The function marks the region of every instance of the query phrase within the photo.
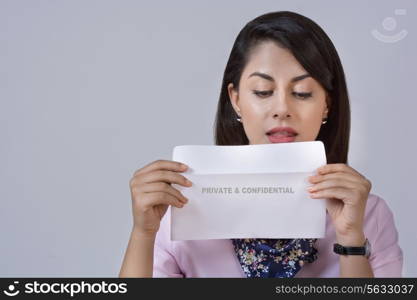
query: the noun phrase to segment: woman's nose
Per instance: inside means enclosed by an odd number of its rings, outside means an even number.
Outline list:
[[[291,114],[289,102],[289,95],[286,94],[288,93],[282,92],[280,93],[276,93],[278,94],[274,97],[272,106],[271,111],[274,118],[277,114],[280,118],[285,118],[289,115]]]

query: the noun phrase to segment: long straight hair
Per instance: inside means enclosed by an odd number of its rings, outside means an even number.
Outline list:
[[[241,76],[250,56],[251,51],[260,43],[266,41],[274,41],[281,47],[289,50],[297,60],[312,77],[319,82],[326,91],[329,110],[326,124],[322,125],[316,140],[321,140],[324,144],[328,163],[347,163],[350,129],[350,107],[344,72],[339,56],[332,42],[325,32],[314,21],[297,13],[286,11],[279,11],[262,15],[247,23],[237,36],[230,54],[224,73],[214,126],[215,145],[248,145],[249,141],[244,131],[242,124],[236,120],[238,116],[232,107],[227,88],[229,83],[233,83],[234,89],[238,89]]]

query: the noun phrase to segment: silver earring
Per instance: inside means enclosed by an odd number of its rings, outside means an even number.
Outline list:
[[[239,122],[241,122],[241,117],[242,116],[238,115],[238,118],[235,119]]]
[[[323,119],[322,124],[326,124],[327,122],[327,118],[325,119]]]

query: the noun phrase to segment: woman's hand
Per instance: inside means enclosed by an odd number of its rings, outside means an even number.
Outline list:
[[[159,229],[161,220],[170,205],[181,208],[187,203],[188,199],[182,195],[180,191],[170,185],[173,183],[189,187],[193,184],[177,172],[183,172],[188,168],[183,163],[166,160],[157,160],[136,171],[130,181],[130,185],[132,202],[132,209],[134,221],[134,228],[135,232],[148,236],[154,236]]]
[[[345,164],[328,164],[318,169],[317,168],[318,175],[309,177],[309,182],[313,184],[308,190],[312,198],[325,198],[327,210],[330,215],[335,227],[337,242],[346,246],[362,246],[365,240],[363,229],[365,209],[368,196],[372,186],[371,182],[351,167]]]

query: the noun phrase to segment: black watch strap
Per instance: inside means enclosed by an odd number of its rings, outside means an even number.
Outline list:
[[[370,245],[368,239],[366,239],[365,243],[362,247],[357,247],[343,246],[337,243],[335,243],[333,247],[333,251],[338,254],[345,255],[362,255],[368,257],[370,256]]]
[[[334,244],[334,249],[333,249],[335,253],[343,255],[365,255],[366,253],[365,247],[346,247],[341,245],[337,243]]]

